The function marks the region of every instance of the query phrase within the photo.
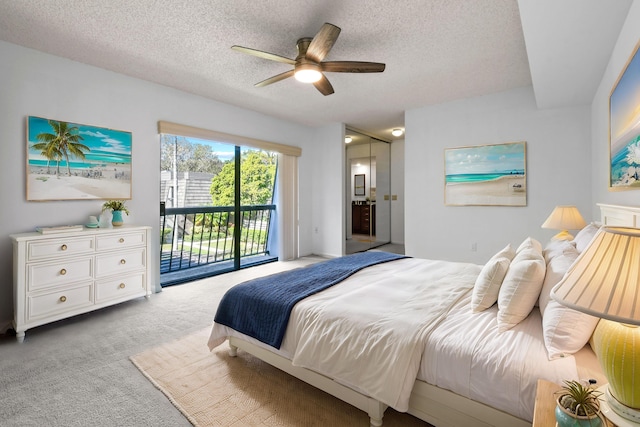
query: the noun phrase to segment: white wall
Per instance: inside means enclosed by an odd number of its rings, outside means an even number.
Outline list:
[[[593,215],[598,218],[599,214],[596,203],[603,203],[640,206],[640,190],[614,191],[609,191],[608,187],[609,179],[609,95],[640,39],[640,1],[635,0],[631,7],[597,91],[591,106],[592,138],[591,142],[592,158],[592,168],[591,183],[593,206]]]
[[[405,215],[405,182],[404,178],[405,168],[404,152],[405,148],[405,140],[396,140],[391,143],[391,195],[397,197],[396,200],[391,200],[391,242],[397,244],[405,244],[405,239],[404,219]]]
[[[311,201],[312,211],[307,218],[311,218],[311,228],[305,231],[305,235],[312,237],[313,246],[312,250],[314,254],[331,257],[344,255],[345,235],[344,225],[345,221],[343,203],[344,197],[345,161],[344,138],[345,130],[343,124],[331,124],[315,130],[313,145],[308,152],[310,156],[305,158],[304,170],[311,171],[313,179],[310,186],[300,186],[301,200],[303,196]]]
[[[301,201],[300,212],[300,254],[310,254],[314,248],[322,252],[340,254],[333,248],[324,249],[325,241],[311,242],[311,196],[308,191],[314,178],[311,173],[315,152],[326,153],[315,144],[330,145],[329,141],[334,137],[338,153],[342,152],[342,129],[334,125],[331,131],[309,128],[158,85],[6,43],[0,42],[0,144],[2,151],[0,158],[0,189],[3,201],[0,210],[0,330],[12,316],[12,249],[9,234],[30,231],[38,225],[54,225],[84,223],[89,215],[100,211],[102,201],[73,201],[27,202],[25,194],[26,136],[26,117],[30,115],[131,131],[133,135],[132,200],[127,203],[132,215],[124,219],[131,223],[151,225],[154,229],[151,250],[159,255],[159,230],[160,153],[157,120],[166,120],[228,133],[302,147],[300,174]],[[150,265],[153,283],[158,283],[158,264]],[[331,184],[341,178],[331,175]],[[335,160],[340,172],[341,157]],[[336,238],[338,246],[343,240]]]
[[[539,228],[555,206],[561,204],[572,204],[577,206],[588,221],[591,217],[590,163],[591,165],[589,106],[538,111],[531,86],[506,92],[406,111],[405,120],[407,132],[405,139],[405,252],[412,256],[484,263],[494,253],[508,243],[516,245],[528,236],[535,237],[544,244],[555,232]],[[463,146],[503,143],[527,141],[527,189],[528,203],[526,207],[444,206],[444,149]],[[475,242],[478,251],[470,250]]]

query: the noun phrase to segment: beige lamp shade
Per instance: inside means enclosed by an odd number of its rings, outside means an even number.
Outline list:
[[[570,240],[574,237],[566,230],[576,230],[585,227],[586,223],[578,210],[575,206],[556,206],[552,212],[542,225],[541,227],[548,229],[563,230],[553,238],[560,240]]]
[[[553,289],[551,293],[552,298],[573,309],[599,317],[629,324],[640,325],[640,229],[619,227],[602,227],[589,245],[578,258],[561,281]]]
[[[576,260],[564,277],[551,291],[551,297],[562,304],[574,309],[603,319],[599,323],[592,337],[592,345],[609,383],[607,389],[607,402],[613,411],[625,419],[632,421],[636,425],[640,425],[640,346],[640,263],[640,229],[617,227],[602,227],[589,245]]]

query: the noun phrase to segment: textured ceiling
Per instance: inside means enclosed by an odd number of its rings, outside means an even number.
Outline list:
[[[384,0],[232,0],[55,0],[0,0],[0,39],[56,55],[307,125],[316,126],[334,122],[342,122],[385,139],[392,139],[390,129],[404,126],[404,111],[411,108],[503,91],[532,84],[517,0],[406,0],[395,2]],[[324,97],[312,86],[300,83],[290,78],[263,88],[255,88],[253,84],[290,69],[290,65],[269,61],[230,50],[236,44],[292,58],[296,56],[296,39],[315,35],[325,21],[343,28],[339,38],[326,59],[386,62],[386,71],[375,74],[326,73],[336,92]]]

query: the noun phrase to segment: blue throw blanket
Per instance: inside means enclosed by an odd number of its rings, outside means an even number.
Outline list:
[[[214,321],[219,324],[225,325],[276,348],[280,348],[292,309],[295,304],[306,297],[319,292],[345,279],[360,270],[369,266],[403,258],[406,256],[383,252],[363,252],[318,263],[305,267],[279,273],[245,282],[231,288],[223,297],[218,308]]]

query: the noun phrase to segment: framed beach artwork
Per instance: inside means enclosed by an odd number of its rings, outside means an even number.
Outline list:
[[[132,136],[130,132],[37,117],[29,116],[27,120],[27,201],[110,199],[131,199],[131,178]]]
[[[639,42],[610,94],[609,103],[609,139],[610,167],[609,190],[640,189],[640,56],[638,52]]]
[[[454,206],[526,206],[527,202],[526,171],[526,142],[514,142],[501,144],[473,146],[445,149],[445,205]]]

